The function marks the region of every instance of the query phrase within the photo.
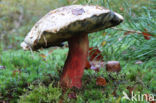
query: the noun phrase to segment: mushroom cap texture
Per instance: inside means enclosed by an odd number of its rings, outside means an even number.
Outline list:
[[[21,47],[25,50],[30,50],[28,49],[36,50],[40,48],[46,48],[51,46],[55,46],[62,42],[67,40],[71,38],[72,36],[77,35],[94,32],[118,25],[119,24],[123,21],[123,17],[121,15],[104,8],[100,6],[86,5],[70,5],[72,6],[67,6],[56,9],[51,11],[43,17],[35,24],[31,30],[27,35],[23,42],[21,43]]]

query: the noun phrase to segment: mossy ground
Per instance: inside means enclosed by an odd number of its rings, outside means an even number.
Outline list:
[[[127,103],[121,100],[122,96],[123,96],[122,91],[129,93],[127,87],[132,87],[136,93],[140,92],[142,94],[150,93],[155,93],[155,78],[156,78],[154,74],[156,71],[154,68],[155,62],[156,59],[151,59],[140,64],[135,64],[136,61],[128,60],[120,60],[121,65],[122,69],[120,73],[108,73],[104,68],[100,68],[100,72],[96,72],[93,70],[85,70],[83,78],[83,87],[81,90],[73,89],[68,91],[69,93],[72,92],[76,93],[78,99],[70,99],[66,93],[62,98],[62,90],[59,86],[59,81],[62,70],[66,56],[68,50],[63,48],[58,48],[53,50],[53,52],[44,58],[39,55],[43,54],[47,54],[49,50],[41,51],[43,53],[37,52],[32,53],[28,51],[18,50],[12,51],[14,50],[3,52],[3,56],[1,59],[1,65],[5,66],[5,69],[1,70],[0,71],[1,98],[3,100],[15,101],[20,98],[20,103],[40,103],[37,101],[48,102],[56,102],[60,100],[59,97],[64,99],[65,102],[81,103],[82,102],[95,103],[110,102],[114,103],[118,101],[123,103]],[[96,77],[104,77],[107,81],[107,86],[96,86]],[[115,92],[115,97],[113,93],[113,92]]]

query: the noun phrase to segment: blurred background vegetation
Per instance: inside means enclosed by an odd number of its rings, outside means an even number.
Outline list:
[[[7,98],[19,98],[19,95],[26,92],[23,88],[26,87],[25,84],[30,83],[39,78],[44,78],[43,80],[47,79],[44,73],[49,73],[53,74],[55,78],[59,79],[57,71],[53,71],[49,68],[54,68],[59,70],[62,68],[66,55],[67,49],[59,50],[55,52],[48,58],[46,62],[42,60],[42,59],[39,55],[35,54],[35,59],[31,60],[32,56],[31,52],[23,52],[20,47],[20,44],[23,40],[26,35],[37,21],[48,12],[53,9],[63,6],[74,4],[88,4],[104,6],[106,8],[108,8],[124,16],[124,22],[115,28],[112,28],[98,32],[89,35],[90,47],[97,47],[101,50],[103,57],[104,61],[114,60],[121,61],[123,68],[123,72],[127,73],[133,78],[137,75],[143,73],[143,76],[146,72],[148,74],[144,82],[146,84],[150,84],[149,88],[144,91],[155,92],[154,81],[148,82],[149,80],[153,80],[156,67],[155,63],[156,63],[156,0],[0,0],[0,61],[0,65],[5,66],[6,70],[0,70],[0,100],[10,100]],[[96,92],[88,90],[85,95],[81,90],[78,101],[81,102],[87,98],[89,98],[91,94]],[[20,69],[24,72],[22,75],[22,82],[16,82],[20,79],[15,76],[11,76],[16,69]],[[88,76],[94,76],[105,75],[104,72],[97,74],[89,71],[90,75],[86,74]],[[134,66],[135,61],[141,61],[144,63],[140,66]],[[101,98],[107,99],[100,95],[101,91],[98,91],[99,94],[97,100]],[[46,63],[47,71],[41,70],[41,68],[44,68]],[[147,33],[153,36],[147,36],[142,33]],[[17,85],[22,88],[15,89]],[[51,63],[50,61],[55,60],[55,63]],[[107,101],[111,103],[112,98]],[[10,92],[9,88],[14,88]],[[47,91],[49,93],[48,91],[51,90],[51,86]],[[35,88],[33,93],[35,94],[36,89]],[[110,89],[107,88],[109,93],[111,89]],[[26,72],[25,68],[29,68]],[[48,51],[43,51],[44,54]],[[33,97],[29,95],[28,98]],[[56,92],[57,88],[53,91]],[[27,102],[20,102],[23,103],[29,103]],[[9,94],[13,92],[15,94]],[[24,98],[20,101],[23,101],[25,97]],[[38,75],[38,70],[40,72]],[[58,100],[58,97],[55,98]],[[90,88],[90,86],[87,87]]]
[[[53,9],[63,6],[73,4],[87,4],[100,5],[110,9],[123,15],[125,19],[124,23],[123,23],[119,26],[118,27],[123,29],[143,32],[147,32],[154,35],[156,34],[155,25],[156,13],[156,9],[155,11],[156,4],[154,0],[45,0],[30,0],[32,1],[24,0],[1,0],[0,3],[0,50],[16,49],[20,49],[20,44],[22,40],[23,40],[25,36],[30,30],[34,24],[36,22],[43,16],[48,12]],[[130,34],[135,34],[126,36],[123,34],[127,31],[108,29],[110,30],[103,31],[98,33],[94,33],[94,35],[90,35],[90,46],[97,46],[100,48],[104,47],[105,48],[110,47],[110,44],[112,48],[108,48],[110,49],[114,49],[111,51],[114,51],[117,56],[119,51],[120,53],[124,51],[124,49],[130,49],[131,52],[129,52],[128,56],[126,54],[126,57],[134,55],[132,56],[140,58],[139,54],[143,52],[143,56],[149,54],[149,56],[154,55],[156,48],[155,44],[156,46],[155,38],[152,38],[152,39],[148,41],[144,39],[143,40],[143,35],[137,35],[137,32],[127,33]],[[107,45],[105,46],[101,46],[102,41],[106,41]],[[105,37],[100,34],[106,33]],[[135,54],[133,49],[131,48],[136,48],[135,52]],[[117,49],[122,49],[120,51]],[[115,47],[117,50],[114,50]]]

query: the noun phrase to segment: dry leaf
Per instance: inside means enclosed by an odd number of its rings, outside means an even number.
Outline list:
[[[103,57],[100,50],[96,47],[93,47],[89,48],[89,60],[92,61],[94,60],[99,61],[101,60],[102,62],[103,58]]]
[[[103,47],[106,43],[106,41],[103,41],[101,44]]]
[[[143,32],[141,33],[145,36],[152,36],[152,35],[145,32]]]
[[[40,54],[40,58],[41,57],[45,59],[46,57],[46,55],[44,54]]]
[[[106,32],[105,31],[102,35],[102,36],[106,36]]]
[[[60,101],[57,103],[63,103],[63,99],[62,98],[58,100]]]
[[[110,72],[119,72],[121,69],[119,61],[108,61],[106,65],[106,70]]]
[[[87,60],[86,63],[85,69],[89,69],[91,66],[90,62]]]
[[[102,77],[98,77],[96,80],[96,85],[101,86],[106,86],[107,82],[106,82],[105,78]]]
[[[143,35],[146,40],[150,40],[150,36],[152,36],[152,35],[145,32],[142,32]]]
[[[123,33],[125,34],[123,35],[128,35],[132,33],[137,33],[134,31],[127,31]]]
[[[144,36],[144,37],[146,40],[150,40],[150,37],[148,36]]]
[[[132,94],[133,89],[134,91],[134,87],[132,87],[128,86],[127,89],[129,92],[131,96]]]
[[[48,51],[48,55],[52,53],[53,51],[53,49],[52,49]]]
[[[89,57],[89,61],[88,59],[86,63],[85,69],[89,69],[89,68],[96,71],[97,73],[102,66],[103,68],[103,62],[104,64],[103,59],[103,57],[100,50],[96,47],[92,47],[90,48],[89,49],[89,54],[88,52]]]
[[[122,7],[118,8],[121,10],[119,11],[124,11],[124,8]]]

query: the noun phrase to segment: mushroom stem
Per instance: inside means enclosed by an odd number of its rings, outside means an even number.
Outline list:
[[[87,34],[78,35],[80,36],[75,36],[71,38],[68,40],[69,48],[68,56],[65,63],[63,70],[63,73],[61,79],[61,86],[67,88],[73,88],[71,87],[81,88],[82,84],[82,81],[81,80],[84,72],[85,64],[86,66],[86,61],[88,54],[88,44],[89,46],[88,38],[88,34],[86,33]]]

